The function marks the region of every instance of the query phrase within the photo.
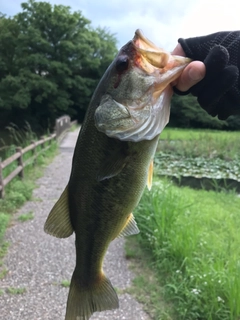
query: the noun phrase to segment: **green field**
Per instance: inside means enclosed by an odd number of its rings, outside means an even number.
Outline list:
[[[183,140],[200,140],[206,137],[216,141],[220,140],[224,140],[231,141],[237,139],[239,140],[240,132],[236,131],[211,130],[203,129],[205,130],[197,129],[188,129],[174,128],[166,127],[161,134],[160,138],[166,140],[174,140],[178,139]]]
[[[172,303],[175,317],[166,317],[166,319],[183,320],[235,320],[240,319],[240,198],[234,191],[221,188],[221,192],[202,190],[195,190],[188,187],[178,187],[169,180],[156,177],[162,168],[158,163],[154,182],[151,192],[146,190],[138,207],[134,212],[141,232],[137,237],[138,241],[143,248],[148,249],[154,261],[152,265],[157,272],[156,276],[164,290],[167,301]],[[192,147],[197,145],[196,141],[200,141],[209,150],[215,148],[214,157],[210,157],[208,152],[203,152],[202,159],[211,162],[217,161],[219,155],[224,153],[223,144],[234,149],[232,156],[227,159],[222,159],[226,165],[232,162],[236,163],[235,172],[238,176],[240,172],[240,157],[237,142],[240,138],[240,133],[211,131],[175,130],[167,129],[161,136],[169,142],[173,140],[179,140],[183,145],[187,140],[187,146],[192,150],[183,150],[189,157],[194,158],[193,153],[197,151]],[[166,166],[171,164],[171,157],[178,155],[175,149],[162,150],[169,158]],[[225,168],[218,168],[220,176],[225,174]],[[163,319],[159,314],[153,319]],[[156,158],[161,159],[160,150]],[[175,169],[178,169],[175,162]]]

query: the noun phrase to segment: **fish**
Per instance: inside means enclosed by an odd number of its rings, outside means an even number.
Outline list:
[[[170,83],[178,77],[189,62],[188,58],[172,55],[159,48],[146,38],[141,31],[137,30],[132,40],[122,47],[102,77],[93,95],[85,116],[76,144],[73,156],[70,177],[67,185],[59,199],[50,212],[44,226],[45,232],[59,238],[66,238],[75,233],[76,258],[76,265],[71,280],[67,303],[65,320],[88,320],[94,312],[115,309],[119,307],[119,302],[117,294],[103,270],[103,260],[109,245],[115,238],[140,233],[132,212],[139,202],[145,187],[151,189],[153,169],[153,159],[157,147],[159,136],[169,119],[172,91]]]

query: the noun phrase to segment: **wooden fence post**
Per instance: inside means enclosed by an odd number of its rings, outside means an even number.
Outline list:
[[[41,145],[41,149],[44,150],[45,146],[45,138],[46,137],[42,136],[39,138],[44,141],[43,142]]]
[[[22,180],[24,177],[24,173],[23,169],[24,170],[23,159],[22,149],[21,147],[17,147],[16,150],[16,151],[20,153],[20,155],[18,159],[17,158],[18,166],[20,166],[22,169],[19,173],[18,175]]]
[[[33,165],[36,165],[37,158],[36,155],[36,144],[34,140],[32,140],[31,143],[32,145],[33,143],[34,147],[32,150],[33,161]]]
[[[3,199],[4,195],[4,188],[3,179],[2,166],[0,161],[0,199]]]

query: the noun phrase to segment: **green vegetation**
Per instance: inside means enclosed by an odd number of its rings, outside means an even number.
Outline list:
[[[32,211],[29,212],[25,214],[21,214],[18,218],[19,221],[23,222],[31,220],[34,218],[34,215]]]
[[[8,271],[5,267],[1,267],[0,270],[0,280],[4,278]]]
[[[26,292],[26,288],[18,288],[10,287],[6,289],[6,291],[8,294],[17,295],[22,294]]]
[[[211,130],[205,129],[196,129],[176,128],[166,127],[161,134],[161,139],[176,140],[176,139],[183,140],[201,140],[205,138],[203,137],[210,137],[212,141],[215,137],[219,140],[234,139],[238,139],[239,137],[239,133],[234,131]]]
[[[198,130],[176,129],[167,128],[162,133],[155,159],[155,174],[159,176],[175,176],[180,182],[184,180],[183,177],[193,177],[199,180],[196,184],[211,185],[217,188],[224,186],[240,189],[240,150],[239,146],[240,136],[240,132],[235,132],[211,130]],[[211,179],[211,181],[206,181],[206,179]]]
[[[130,288],[125,289],[125,293],[126,292],[132,295],[142,304],[144,309],[151,317],[151,319],[172,320],[174,315],[173,308],[172,304],[167,300],[164,294],[164,288],[158,278],[158,274],[154,266],[154,260],[152,256],[146,249],[141,247],[138,240],[136,236],[126,237],[126,242],[125,247],[126,257],[130,262],[130,267],[133,271],[136,276],[133,280]]]
[[[230,116],[227,120],[223,121],[218,119],[217,117],[213,117],[208,114],[204,109],[200,108],[198,103],[197,98],[191,95],[181,96],[177,95],[173,95],[171,103],[171,109],[170,126],[174,127],[191,128],[207,128],[211,129],[232,130],[240,130],[240,115],[236,116]]]
[[[10,217],[9,215],[4,213],[0,213],[0,241],[1,241],[5,233],[5,230],[8,225]]]
[[[167,127],[163,131],[160,137],[159,150],[164,153],[169,153],[186,157],[218,158],[226,160],[232,160],[240,157],[240,150],[239,146],[240,140],[240,131],[236,132],[215,130],[206,130],[180,129]]]
[[[240,247],[240,238],[239,234],[240,222],[239,210],[240,206],[240,198],[233,193],[207,191],[203,190],[193,190],[189,188],[179,188],[164,180],[155,181],[152,191],[145,193],[135,214],[141,232],[138,239],[143,246],[151,251],[154,258],[154,265],[159,273],[159,277],[163,283],[166,292],[173,300],[179,320],[207,319],[218,320],[237,319],[240,314],[240,271],[239,267]]]
[[[70,281],[68,280],[62,280],[61,282],[61,286],[66,288],[70,287]]]
[[[76,119],[82,119],[93,92],[99,80],[117,52],[115,36],[105,28],[93,28],[90,21],[82,15],[81,11],[72,12],[70,7],[61,5],[52,5],[47,2],[30,0],[21,4],[22,11],[12,17],[7,17],[3,14],[0,15],[0,62],[1,66],[0,79],[0,100],[1,119],[0,126],[4,126],[10,122],[22,124],[23,119],[29,121],[36,132],[52,127],[56,118],[63,114],[68,114]]]

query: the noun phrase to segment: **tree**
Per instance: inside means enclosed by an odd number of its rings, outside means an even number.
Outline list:
[[[65,113],[78,118],[82,110],[86,110],[88,104],[95,87],[107,65],[111,62],[116,52],[116,38],[104,29],[93,29],[89,20],[84,17],[80,12],[71,12],[70,7],[59,5],[52,6],[46,2],[37,2],[30,0],[22,4],[23,11],[12,18],[0,17],[0,36],[0,58],[0,108],[11,110],[12,115],[16,114],[18,118],[25,117],[31,122],[35,121],[45,128],[54,122],[55,118]]]
[[[191,95],[183,96],[174,95],[172,99],[171,108],[171,114],[170,121],[169,125],[172,126],[188,128],[201,128],[220,129],[224,129],[228,127],[227,121],[222,121],[215,117],[210,116],[205,110],[200,107],[197,101],[196,97]]]

